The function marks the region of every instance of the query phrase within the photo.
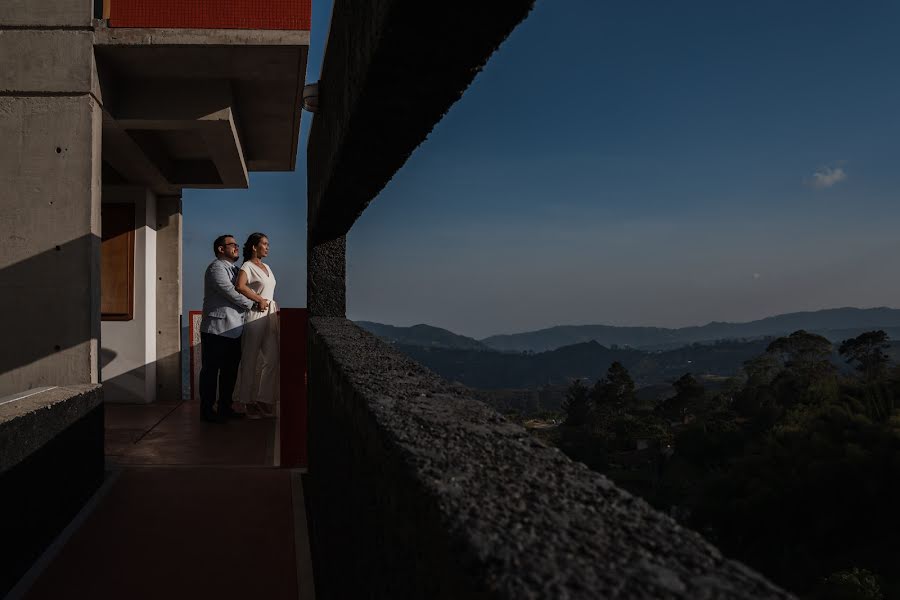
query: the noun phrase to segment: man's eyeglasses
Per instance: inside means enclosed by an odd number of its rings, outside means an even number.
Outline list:
[[[235,246],[236,247],[240,245],[232,241],[232,243],[224,244],[223,247]]]

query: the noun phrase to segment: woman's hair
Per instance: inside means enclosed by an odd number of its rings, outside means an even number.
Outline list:
[[[253,256],[253,247],[259,244],[260,240],[267,237],[264,233],[256,232],[249,236],[243,247],[243,260],[246,261],[250,260]]]

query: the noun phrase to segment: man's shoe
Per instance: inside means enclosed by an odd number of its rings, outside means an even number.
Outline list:
[[[205,422],[211,423],[222,424],[226,422],[226,419],[214,413],[202,413],[201,416],[201,420]]]
[[[245,413],[232,410],[228,410],[223,414],[220,413],[220,415],[227,419],[242,419],[247,416]]]

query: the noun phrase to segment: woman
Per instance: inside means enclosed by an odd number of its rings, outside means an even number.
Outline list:
[[[243,247],[243,263],[239,271],[235,289],[240,293],[256,303],[254,309],[246,312],[242,338],[242,355],[236,401],[242,403],[249,418],[275,417],[279,391],[279,331],[276,305],[274,301],[275,278],[271,268],[262,261],[269,254],[269,240],[264,234],[256,232],[250,235]]]

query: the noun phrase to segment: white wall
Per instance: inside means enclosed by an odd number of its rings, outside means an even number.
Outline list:
[[[134,202],[136,208],[135,223],[134,280],[134,319],[130,321],[103,321],[101,325],[101,341],[100,362],[105,402],[149,403],[156,400],[156,294],[157,258],[156,230],[156,197],[149,189],[138,187],[103,186],[102,203]]]

